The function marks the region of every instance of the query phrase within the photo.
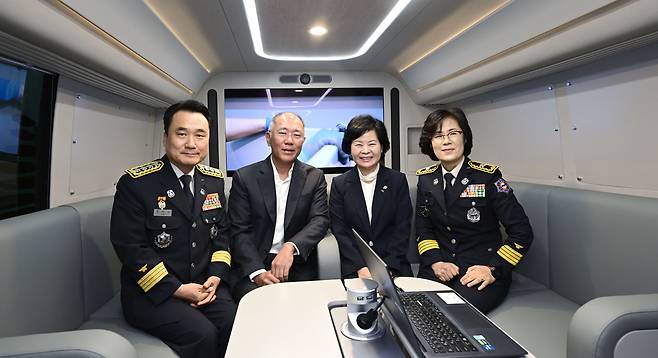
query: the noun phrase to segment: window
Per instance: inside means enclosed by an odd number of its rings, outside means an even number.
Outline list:
[[[0,58],[0,219],[28,213],[48,208],[49,204],[49,182],[52,127],[56,89],[57,75]]]

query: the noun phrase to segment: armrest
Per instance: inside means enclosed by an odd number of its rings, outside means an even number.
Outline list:
[[[319,279],[341,279],[340,255],[337,241],[333,234],[329,233],[317,244],[318,266],[318,271]]]
[[[137,354],[132,344],[120,335],[110,331],[94,329],[88,330],[70,331],[0,338],[0,357],[37,357],[41,358],[48,357],[80,357],[137,358]]]
[[[646,294],[642,295],[632,295],[603,297],[591,300],[577,310],[573,317],[570,324],[567,343],[567,357],[575,357],[582,358],[591,357],[600,358],[626,355],[619,352],[618,344],[622,338],[628,338],[628,333],[644,331],[655,336],[654,341],[658,339],[658,294]],[[651,347],[644,356],[651,356],[655,348]],[[643,335],[642,340],[646,341],[647,336]]]

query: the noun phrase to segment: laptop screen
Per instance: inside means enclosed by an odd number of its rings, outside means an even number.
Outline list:
[[[424,356],[423,352],[405,312],[397,292],[397,288],[394,283],[390,275],[386,264],[372,249],[363,239],[356,230],[352,229],[356,239],[357,245],[361,254],[364,259],[373,279],[378,283],[380,294],[385,297],[384,305],[391,316],[390,319],[397,326],[400,339],[406,341],[407,347],[413,350],[413,352],[407,352],[411,355]]]

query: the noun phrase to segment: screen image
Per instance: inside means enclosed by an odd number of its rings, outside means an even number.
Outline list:
[[[226,127],[226,161],[229,174],[242,167],[265,159],[271,153],[264,136],[272,117],[281,112],[294,112],[303,119],[305,126],[305,140],[298,159],[317,168],[323,169],[327,173],[339,173],[347,170],[355,164],[341,149],[345,129],[350,120],[357,115],[368,114],[379,120],[384,121],[384,97],[382,88],[309,88],[285,89],[224,89],[224,111]]]
[[[0,63],[0,151],[9,154],[14,155],[18,155],[19,139],[19,134],[23,103],[23,95],[27,74],[27,70],[8,64]]]

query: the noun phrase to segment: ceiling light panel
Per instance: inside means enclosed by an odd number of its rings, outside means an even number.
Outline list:
[[[333,61],[351,59],[365,54],[407,6],[411,0],[336,0],[320,2],[311,0],[289,0],[269,1],[243,0],[251,37],[256,54],[267,59],[283,61]],[[324,36],[309,36],[308,29],[320,23],[325,25],[333,30]]]

